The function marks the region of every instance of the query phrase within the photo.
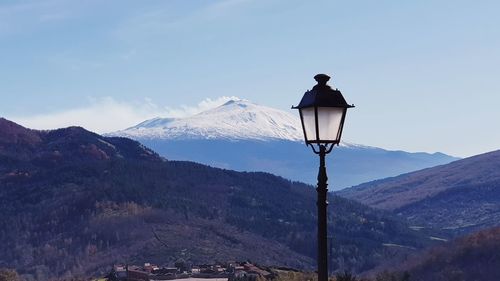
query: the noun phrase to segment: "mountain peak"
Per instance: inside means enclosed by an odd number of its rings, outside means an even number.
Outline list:
[[[36,131],[26,128],[18,124],[4,118],[0,118],[0,143],[18,143],[33,144],[37,143],[41,141],[39,136]]]
[[[246,140],[281,140],[298,141],[303,139],[300,122],[297,116],[287,112],[254,103],[248,100],[242,99],[231,99],[222,105],[185,118],[156,118],[145,121],[133,127],[110,134],[115,135],[129,137],[136,139],[213,139]]]
[[[42,131],[29,129],[6,119],[0,117],[0,156],[10,160],[5,162],[14,161],[34,161],[41,165],[53,166],[62,163],[72,163],[98,160],[119,159],[125,158],[130,159],[138,159],[156,161],[164,161],[158,155],[138,142],[132,140],[121,138],[104,137],[78,126]]]
[[[223,104],[222,106],[226,106],[235,105],[242,107],[246,107],[248,104],[252,104],[253,103],[248,100],[244,99],[236,98],[237,99],[232,99]]]

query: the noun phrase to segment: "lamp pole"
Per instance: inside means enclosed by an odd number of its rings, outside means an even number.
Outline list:
[[[318,227],[317,231],[318,249],[318,281],[328,281],[328,273],[327,214],[327,195],[328,189],[326,168],[325,161],[326,154],[330,153],[335,145],[339,145],[341,137],[347,109],[355,106],[347,103],[341,93],[338,89],[332,89],[327,83],[330,78],[327,74],[319,74],[313,77],[319,83],[311,89],[305,92],[298,106],[291,107],[299,110],[306,145],[310,146],[315,154],[318,154],[320,158],[320,163],[318,175],[317,194]]]
[[[328,206],[327,197],[327,190],[328,192],[327,183],[328,177],[327,177],[325,161],[326,152],[326,148],[324,145],[320,145],[319,154],[320,159],[320,163],[318,175],[317,180],[318,180],[317,189],[317,196],[318,224],[317,238],[318,240],[318,281],[328,281],[328,267],[327,244],[327,204]]]

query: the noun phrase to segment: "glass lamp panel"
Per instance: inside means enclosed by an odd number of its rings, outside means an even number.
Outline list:
[[[311,108],[303,108],[299,110],[301,110],[303,127],[304,127],[305,137],[307,141],[312,141],[316,140],[316,131],[315,118],[315,114],[314,107],[309,107]]]
[[[342,118],[344,113],[344,108],[330,107],[318,107],[318,115],[319,131],[319,135],[320,141],[337,141],[341,127]]]

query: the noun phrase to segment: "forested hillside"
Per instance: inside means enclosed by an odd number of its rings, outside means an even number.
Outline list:
[[[352,199],[376,208],[390,210],[404,218],[414,225],[453,230],[457,234],[471,232],[500,225],[500,151],[495,151],[452,162],[448,164],[377,181],[367,183],[341,191],[338,195]]]
[[[56,277],[87,276],[104,272],[115,262],[141,263],[147,261],[163,264],[182,259],[199,263],[220,260],[251,260],[262,264],[279,265],[300,268],[313,268],[315,261],[315,231],[316,217],[315,190],[309,186],[264,173],[244,173],[225,170],[188,162],[167,161],[138,143],[129,139],[103,137],[78,127],[49,131],[30,130],[3,119],[0,123],[0,246],[0,267],[14,268],[25,278],[47,279]],[[382,211],[376,211],[349,200],[332,197],[329,209],[330,234],[334,237],[334,268],[359,272],[372,268],[387,256],[393,257],[431,244],[430,235],[436,235],[410,229],[406,224]],[[390,247],[398,244],[405,247]]]
[[[408,272],[412,280],[419,281],[436,281],[455,280],[460,281],[475,280],[496,281],[500,275],[500,229],[498,227],[481,231],[456,240],[444,245],[433,248],[425,252],[425,253],[401,266],[402,270]]]

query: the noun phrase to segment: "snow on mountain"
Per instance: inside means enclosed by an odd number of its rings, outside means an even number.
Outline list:
[[[259,105],[246,100],[231,100],[220,106],[185,118],[156,118],[145,121],[133,127],[110,134],[113,135],[118,135],[135,139],[169,139],[173,140],[186,139],[210,139],[243,140],[282,140],[299,141],[303,140],[303,135],[299,118],[290,113],[265,106]]]

